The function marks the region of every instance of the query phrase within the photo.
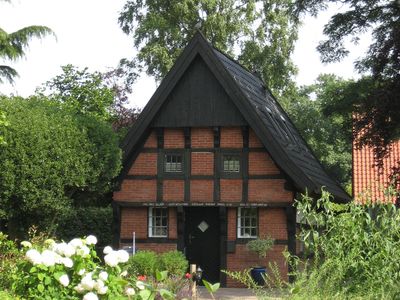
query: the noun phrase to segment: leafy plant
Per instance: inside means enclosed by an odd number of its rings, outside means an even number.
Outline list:
[[[141,275],[150,276],[155,276],[157,267],[158,259],[157,254],[153,251],[149,251],[145,250],[143,251],[139,251],[134,255],[130,257],[128,264],[128,273],[136,277],[137,276]]]
[[[184,276],[188,268],[188,262],[185,257],[183,253],[179,251],[169,251],[160,255],[159,262],[159,268],[162,270],[166,270],[171,275],[182,277]]]
[[[202,281],[204,285],[210,294],[213,300],[214,298],[215,300],[214,294],[220,287],[220,283],[217,283],[213,284],[209,282],[204,279]]]
[[[400,279],[400,260],[400,212],[392,203],[386,204],[380,203],[364,205],[359,205],[353,202],[343,205],[332,203],[331,195],[324,190],[320,199],[315,200],[307,196],[296,202],[297,209],[302,217],[301,223],[306,225],[302,230],[300,236],[312,258],[304,261],[296,257],[290,257],[291,262],[300,270],[294,273],[297,279],[290,289],[294,298],[303,298],[309,295],[322,299],[336,298],[341,299],[359,298],[366,299],[392,299],[398,297],[400,290],[398,283]]]
[[[260,237],[256,239],[249,241],[246,245],[249,250],[255,252],[259,255],[260,258],[265,258],[267,254],[267,252],[271,249],[274,244],[274,239],[268,236],[263,236],[265,237]]]

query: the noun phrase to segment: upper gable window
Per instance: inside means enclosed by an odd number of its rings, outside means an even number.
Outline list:
[[[168,173],[182,173],[183,169],[183,155],[181,154],[177,154],[173,153],[175,154],[165,154],[164,167],[165,172]]]
[[[223,155],[223,171],[226,172],[232,173],[236,173],[240,172],[240,155]]]

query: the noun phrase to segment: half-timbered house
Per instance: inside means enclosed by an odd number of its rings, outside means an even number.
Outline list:
[[[349,197],[336,182],[328,176],[279,104],[260,78],[208,43],[201,33],[197,33],[185,49],[156,91],[127,135],[124,145],[123,169],[119,178],[120,186],[114,193],[114,211],[118,226],[116,241],[119,246],[130,245],[135,231],[137,249],[141,250],[148,249],[159,252],[176,249],[183,251],[190,262],[195,263],[203,269],[205,278],[214,282],[219,281],[226,286],[235,286],[234,282],[224,276],[220,269],[241,270],[262,263],[257,256],[247,250],[245,244],[251,239],[268,234],[275,238],[275,245],[268,255],[267,261],[276,261],[283,275],[287,274],[288,268],[282,255],[284,249],[295,252],[296,211],[292,204],[298,193],[307,191],[312,194],[318,194],[323,186],[334,195],[337,201],[347,201]]]

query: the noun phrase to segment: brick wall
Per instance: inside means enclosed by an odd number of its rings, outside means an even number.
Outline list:
[[[222,129],[221,127],[220,147],[223,148],[243,148],[243,140],[242,129],[239,127],[223,127]]]
[[[128,175],[156,175],[157,173],[157,153],[140,153],[136,159],[128,173]]]
[[[213,148],[214,146],[214,134],[212,129],[210,128],[192,128],[191,131],[191,147],[194,148]]]
[[[249,191],[248,198],[250,202],[293,202],[293,192],[285,190],[284,185],[286,180],[280,179],[249,179],[249,185],[248,189]]]
[[[175,243],[136,243],[136,250],[142,251],[145,250],[153,251],[157,253],[163,253],[165,252],[177,250],[177,244]],[[126,246],[132,246],[132,244],[130,243],[128,244],[122,244],[120,245],[121,247]]]
[[[190,200],[194,202],[213,202],[213,198],[214,184],[213,180],[191,180],[190,185]]]
[[[191,155],[191,174],[194,175],[213,175],[214,173],[214,153],[210,152],[192,152]]]
[[[220,182],[220,200],[223,202],[240,202],[242,198],[242,189],[243,183],[242,179],[221,179]]]
[[[279,170],[268,154],[267,152],[249,152],[249,175],[266,175],[279,174],[280,172]]]
[[[164,130],[164,148],[168,149],[169,148],[184,148],[184,134],[183,129],[179,128],[176,129],[166,128]]]
[[[156,180],[150,179],[152,180],[125,180],[122,182],[120,191],[114,192],[113,200],[117,201],[124,201],[141,202],[145,201],[152,202],[156,201]]]
[[[163,201],[170,202],[180,202],[184,201],[184,180],[164,180],[163,183]]]
[[[137,239],[146,239],[148,234],[147,230],[148,226],[147,225],[148,220],[147,219],[147,208],[143,207],[136,208],[122,208],[121,210],[120,239],[132,239],[132,232],[135,232]]]
[[[152,130],[146,141],[144,145],[144,148],[156,148],[157,146],[157,136],[155,131],[153,130]]]
[[[286,247],[286,245],[274,245],[273,247],[268,253],[266,259],[259,258],[257,254],[248,250],[245,245],[246,240],[241,239],[242,243],[236,242],[235,251],[227,254],[227,269],[231,271],[238,271],[250,268],[259,265],[264,266],[268,266],[268,263],[276,263],[284,280],[288,280],[287,275],[288,269],[284,258],[282,254]],[[277,240],[287,240],[287,231],[285,210],[282,208],[259,208],[259,235],[263,235],[268,234]],[[228,241],[236,241],[236,227],[237,217],[236,208],[229,208],[227,212],[228,230]],[[242,285],[228,277],[227,282],[227,287],[243,287]]]
[[[260,140],[259,139],[256,135],[254,131],[250,128],[249,131],[249,147],[252,148],[260,148],[264,147]]]

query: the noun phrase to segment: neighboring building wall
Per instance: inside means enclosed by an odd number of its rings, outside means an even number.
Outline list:
[[[383,167],[381,170],[375,165],[376,163],[374,157],[373,148],[364,146],[360,150],[353,144],[353,194],[356,201],[360,203],[365,203],[368,201],[376,202],[377,201],[392,202],[396,201],[395,197],[387,197],[384,192],[390,183],[390,176],[393,172],[393,168],[398,167],[398,163],[400,162],[400,140],[391,145],[391,151],[388,156],[384,159]]]
[[[258,235],[270,234],[277,243],[269,253],[266,260],[260,260],[256,254],[248,251],[245,244],[249,239],[237,239],[237,208],[231,207],[227,209],[228,241],[235,246],[229,250],[226,257],[228,270],[242,270],[258,264],[266,265],[270,262],[276,261],[282,274],[286,279],[287,271],[282,252],[288,245],[287,220],[284,206],[292,203],[294,196],[284,176],[272,160],[251,128],[246,132],[240,127],[223,127],[217,135],[212,128],[191,128],[188,136],[183,129],[164,129],[162,138],[163,150],[157,149],[158,142],[155,130],[151,133],[128,173],[128,177],[123,180],[120,190],[114,193],[114,200],[133,203],[174,203],[178,205],[185,202],[206,203],[221,202],[230,205],[253,203],[262,205],[270,204],[279,208],[258,208]],[[168,238],[158,245],[156,239],[148,238],[147,229],[147,207],[127,208],[121,207],[121,242],[131,239],[132,234],[135,230],[138,241],[137,245],[139,249],[149,249],[157,251],[165,251],[177,248],[176,208],[169,208],[169,229]],[[158,160],[165,158],[163,153],[168,151],[182,153],[185,157],[183,174],[168,175],[162,174],[163,163]],[[228,174],[221,171],[222,159],[223,154],[241,155],[240,173]],[[239,285],[228,278],[227,285],[232,287]]]

